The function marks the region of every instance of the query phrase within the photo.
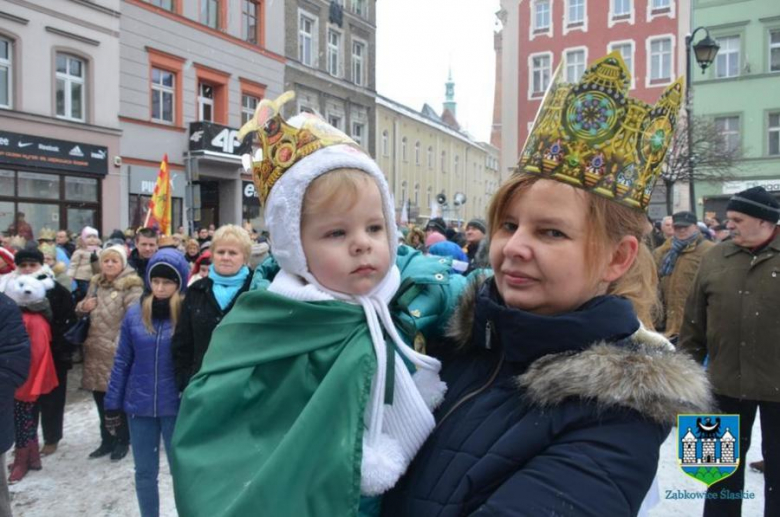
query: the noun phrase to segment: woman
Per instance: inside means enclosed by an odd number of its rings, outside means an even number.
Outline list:
[[[189,239],[186,244],[185,249],[185,258],[191,266],[198,258],[200,254],[200,245],[197,240],[193,239]]]
[[[252,273],[246,265],[251,253],[251,243],[248,233],[237,225],[224,225],[217,230],[211,243],[211,263],[208,276],[192,284],[183,305],[181,318],[177,326],[172,345],[177,383],[180,390],[184,390],[192,376],[199,371],[205,354],[208,348],[212,333],[218,324],[232,308],[239,295],[248,290],[252,279]]]
[[[117,341],[122,321],[128,309],[137,302],[143,291],[143,282],[127,263],[127,256],[125,246],[113,246],[101,252],[99,259],[101,272],[93,277],[90,283],[87,297],[76,305],[76,311],[79,316],[90,314],[90,325],[87,337],[83,345],[84,356],[82,382],[82,388],[92,391],[97,408],[100,421],[101,443],[99,447],[89,454],[89,458],[99,458],[109,454],[114,461],[120,460],[128,453],[128,431],[125,417],[115,436],[111,435],[105,425],[104,399],[117,347]]]
[[[207,277],[211,264],[211,252],[208,250],[201,254],[193,264],[189,273],[189,279],[187,285],[188,287],[200,280]]]
[[[135,466],[136,493],[142,517],[155,517],[159,515],[159,499],[158,484],[160,435],[164,441],[166,454],[170,456],[170,443],[179,406],[179,393],[175,383],[170,347],[172,335],[179,317],[183,294],[186,289],[187,263],[182,254],[174,249],[161,249],[150,259],[147,270],[147,285],[149,290],[142,302],[131,307],[123,320],[118,347],[105,400],[106,423],[110,431],[116,432],[114,426],[121,425],[122,410],[128,417],[129,429]]]
[[[57,261],[57,254],[56,247],[52,244],[42,244],[39,248],[42,253],[43,253],[45,265],[49,266],[56,282],[61,285],[70,292],[72,288],[72,279],[67,274],[67,266],[65,263]]]
[[[411,228],[405,238],[406,244],[419,251],[424,251],[425,241],[425,234],[423,230],[416,226]]]
[[[649,325],[654,311],[657,279],[649,250],[641,244],[649,193],[644,181],[654,182],[661,166],[646,169],[652,176],[626,186],[639,196],[618,198],[617,181],[600,183],[598,191],[579,179],[600,161],[589,161],[589,155],[603,157],[611,142],[589,149],[589,136],[578,143],[579,159],[559,159],[562,144],[570,147],[577,138],[560,125],[567,106],[545,106],[533,131],[516,173],[497,192],[489,208],[490,259],[495,276],[476,284],[451,320],[450,341],[427,350],[442,357],[448,392],[436,415],[437,425],[405,475],[383,502],[383,515],[600,515],[619,516],[636,515],[655,475],[660,449],[679,413],[706,413],[711,407],[711,393],[702,368],[659,336],[640,327],[640,320]],[[621,58],[614,54],[596,63],[583,76],[582,90],[590,91],[590,79],[621,78],[620,83],[601,88],[627,92],[630,83]],[[566,91],[550,91],[544,103],[569,102]],[[636,152],[630,148],[620,159],[639,165]],[[606,163],[602,174],[618,168]],[[662,97],[657,117],[669,99]],[[616,124],[624,122],[619,111]]]

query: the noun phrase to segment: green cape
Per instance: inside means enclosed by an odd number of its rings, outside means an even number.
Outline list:
[[[376,362],[362,307],[341,302],[299,302],[263,290],[244,293],[214,333],[202,367],[184,393],[173,439],[171,468],[178,513],[183,516],[348,516],[357,515],[360,493],[363,418]]]

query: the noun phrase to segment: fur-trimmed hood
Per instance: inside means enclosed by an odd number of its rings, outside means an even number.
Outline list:
[[[676,425],[677,414],[710,412],[713,408],[711,389],[705,370],[688,355],[678,351],[661,335],[642,327],[627,339],[616,342],[596,342],[583,350],[545,355],[532,362],[524,372],[515,378],[518,389],[524,389],[532,402],[540,406],[554,406],[569,398],[576,397],[594,402],[601,408],[620,406],[636,410],[650,419],[666,425]],[[467,288],[448,326],[447,337],[453,340],[458,348],[465,351],[472,347],[475,308],[483,278]],[[517,339],[522,341],[522,335],[518,334]]]
[[[131,289],[134,287],[144,287],[144,282],[137,274],[135,270],[130,266],[126,266],[122,272],[113,280],[108,280],[102,273],[94,275],[91,280],[91,286],[106,287],[110,286],[117,290],[122,291]]]

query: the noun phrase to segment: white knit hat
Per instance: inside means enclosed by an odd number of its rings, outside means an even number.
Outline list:
[[[125,246],[121,245],[114,245],[104,249],[100,253],[101,257],[108,252],[112,252],[117,253],[120,257],[122,265],[123,270],[127,265],[127,251]]]

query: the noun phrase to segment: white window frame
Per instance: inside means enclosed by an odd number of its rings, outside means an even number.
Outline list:
[[[164,98],[166,94],[170,94],[171,98],[171,120],[167,120],[161,117],[157,118],[154,117],[153,108],[153,102],[151,107],[151,120],[157,123],[173,125],[176,119],[176,73],[168,69],[153,66],[151,71],[158,70],[161,74],[161,80],[162,78],[162,74],[170,74],[172,78],[172,86],[168,87],[161,83],[155,83],[152,75],[150,80],[152,95],[160,95],[160,115],[163,115]]]
[[[767,112],[766,125],[767,123],[767,131],[766,150],[767,156],[780,156],[780,152],[777,154],[770,154],[770,141],[773,137],[778,139],[778,151],[780,151],[780,110],[777,111],[773,111]],[[774,115],[778,117],[778,126],[770,126],[770,117]]]
[[[767,30],[767,47],[768,51],[767,55],[768,59],[767,64],[767,73],[780,73],[780,67],[776,70],[772,70],[772,51],[775,50],[780,54],[780,41],[773,43],[772,40],[772,33],[777,33],[780,37],[780,27],[775,27]]]
[[[723,139],[723,143],[725,146],[727,139],[731,136],[736,135],[736,143],[735,150],[739,150],[742,146],[741,123],[741,117],[737,114],[728,114],[724,115],[719,115],[713,116],[713,122],[719,134]],[[736,120],[736,128],[727,128],[721,131],[718,127],[718,122],[722,120],[724,121],[731,120]]]
[[[351,47],[351,63],[352,81],[356,86],[367,87],[367,71],[368,67],[367,60],[368,46],[365,40],[353,37]],[[356,46],[362,47],[362,54],[357,60],[355,52]],[[356,80],[358,77],[360,81]],[[359,66],[359,70],[356,68]]]
[[[569,79],[569,53],[581,52],[583,54],[582,71],[579,78],[574,82],[577,82],[581,79],[582,75],[587,68],[588,60],[588,46],[579,46],[564,49],[562,53],[562,58],[565,68],[564,72],[566,81],[571,82]]]
[[[317,17],[299,8],[298,13],[298,61],[305,66],[316,68],[318,61],[318,21]],[[305,55],[304,44],[308,37],[310,50],[309,63],[304,59]],[[304,19],[311,23],[311,33],[306,33],[302,27]]]
[[[401,141],[401,157],[403,162],[407,162],[408,160],[408,141],[406,137],[404,136]]]
[[[8,102],[5,104],[0,104],[0,108],[9,109],[13,109],[13,90],[14,72],[13,68],[14,60],[14,40],[6,37],[0,36],[0,40],[4,41],[8,47],[8,58],[0,58],[0,69],[5,69],[6,71],[7,82],[6,89],[8,97]]]
[[[629,12],[627,17],[625,13],[617,14],[614,12],[615,0],[609,0],[608,27],[610,28],[619,23],[627,23],[631,25],[635,25],[636,12],[634,0],[619,0],[622,1],[627,1],[629,4]]]
[[[720,36],[715,38],[720,46],[720,48],[713,64],[713,76],[717,79],[725,79],[741,76],[741,60],[742,37],[739,33]],[[730,61],[735,58],[736,60],[736,74],[729,74]],[[730,48],[726,49],[726,40],[732,41],[736,39],[737,44],[735,49]],[[720,64],[725,62],[725,73],[721,74]]]
[[[64,81],[64,89],[66,93],[64,99],[64,108],[65,114],[56,113],[56,117],[60,119],[85,122],[86,118],[86,89],[87,61],[77,56],[63,52],[58,52],[55,56],[55,67],[56,83],[60,81]],[[72,111],[72,86],[77,84],[81,86],[80,102],[82,109],[81,117],[74,117],[71,115]],[[69,73],[71,60],[78,60],[81,64],[82,75],[79,77]],[[56,60],[58,56],[64,56],[66,59],[66,72],[62,72],[56,71]],[[57,84],[55,86],[55,113],[56,111],[56,96]]]
[[[607,46],[607,52],[610,53],[615,50],[615,47],[622,46],[630,46],[631,52],[631,60],[629,68],[629,71],[631,75],[631,84],[630,89],[636,89],[636,74],[635,70],[636,62],[636,45],[634,40],[618,40],[609,42]]]
[[[343,31],[334,26],[328,25],[326,38],[327,54],[327,70],[330,75],[339,78],[343,76],[343,57],[342,53]],[[331,37],[332,33],[336,35],[338,39],[336,46],[331,41]],[[334,56],[336,61],[334,71],[332,61]]]
[[[382,139],[381,143],[382,147],[382,152],[383,156],[389,156],[389,134],[387,130],[382,131]]]
[[[421,158],[420,147],[421,145],[419,140],[418,139],[415,143],[415,150],[414,148],[415,156],[415,165],[420,167],[421,163]]]
[[[364,144],[364,140],[367,140],[367,135],[363,134],[366,132],[366,124],[361,121],[353,121],[351,125],[351,137],[356,143],[362,147]],[[360,135],[357,134],[360,133]]]
[[[542,98],[547,89],[552,78],[554,63],[552,52],[546,51],[548,52],[542,52],[529,54],[528,59],[528,98],[529,100]],[[548,84],[539,92],[534,91],[534,73],[533,60],[539,57],[546,57],[549,59],[548,80]]]
[[[646,65],[645,88],[663,87],[672,83],[676,77],[675,67],[676,61],[676,40],[674,34],[664,34],[646,38]],[[652,43],[664,40],[670,40],[670,79],[664,83],[657,79],[654,83],[651,77],[652,67],[652,52],[651,54]]]
[[[261,99],[254,95],[241,91],[241,115],[242,125],[248,121],[252,119],[256,111],[257,106],[261,101]],[[248,106],[246,101],[250,99],[254,100],[254,107]]]
[[[198,105],[198,120],[203,121],[214,122],[215,117],[214,104],[214,97],[216,97],[216,86],[207,82],[202,81],[198,81],[197,101]],[[205,97],[201,93],[202,86],[210,86],[212,90],[212,98]],[[204,119],[204,106],[208,106],[207,105],[211,107],[211,119]]]
[[[676,19],[676,14],[677,0],[667,0],[669,4],[668,7],[654,7],[655,2],[660,0],[647,0],[646,17],[646,21],[649,22],[656,18],[665,17]]]
[[[529,42],[539,36],[545,36],[552,37],[554,33],[554,14],[553,10],[554,2],[553,0],[532,0],[528,2],[529,8],[530,23],[529,24]],[[542,3],[548,4],[549,16],[548,15],[549,22],[546,27],[536,27],[536,6]]]
[[[583,14],[583,20],[580,22],[572,22],[569,17],[570,11],[571,0],[565,0],[564,11],[564,22],[562,32],[565,35],[573,31],[577,31],[588,32],[588,0],[582,0],[584,13]],[[572,23],[576,23],[576,25],[572,25]]]

